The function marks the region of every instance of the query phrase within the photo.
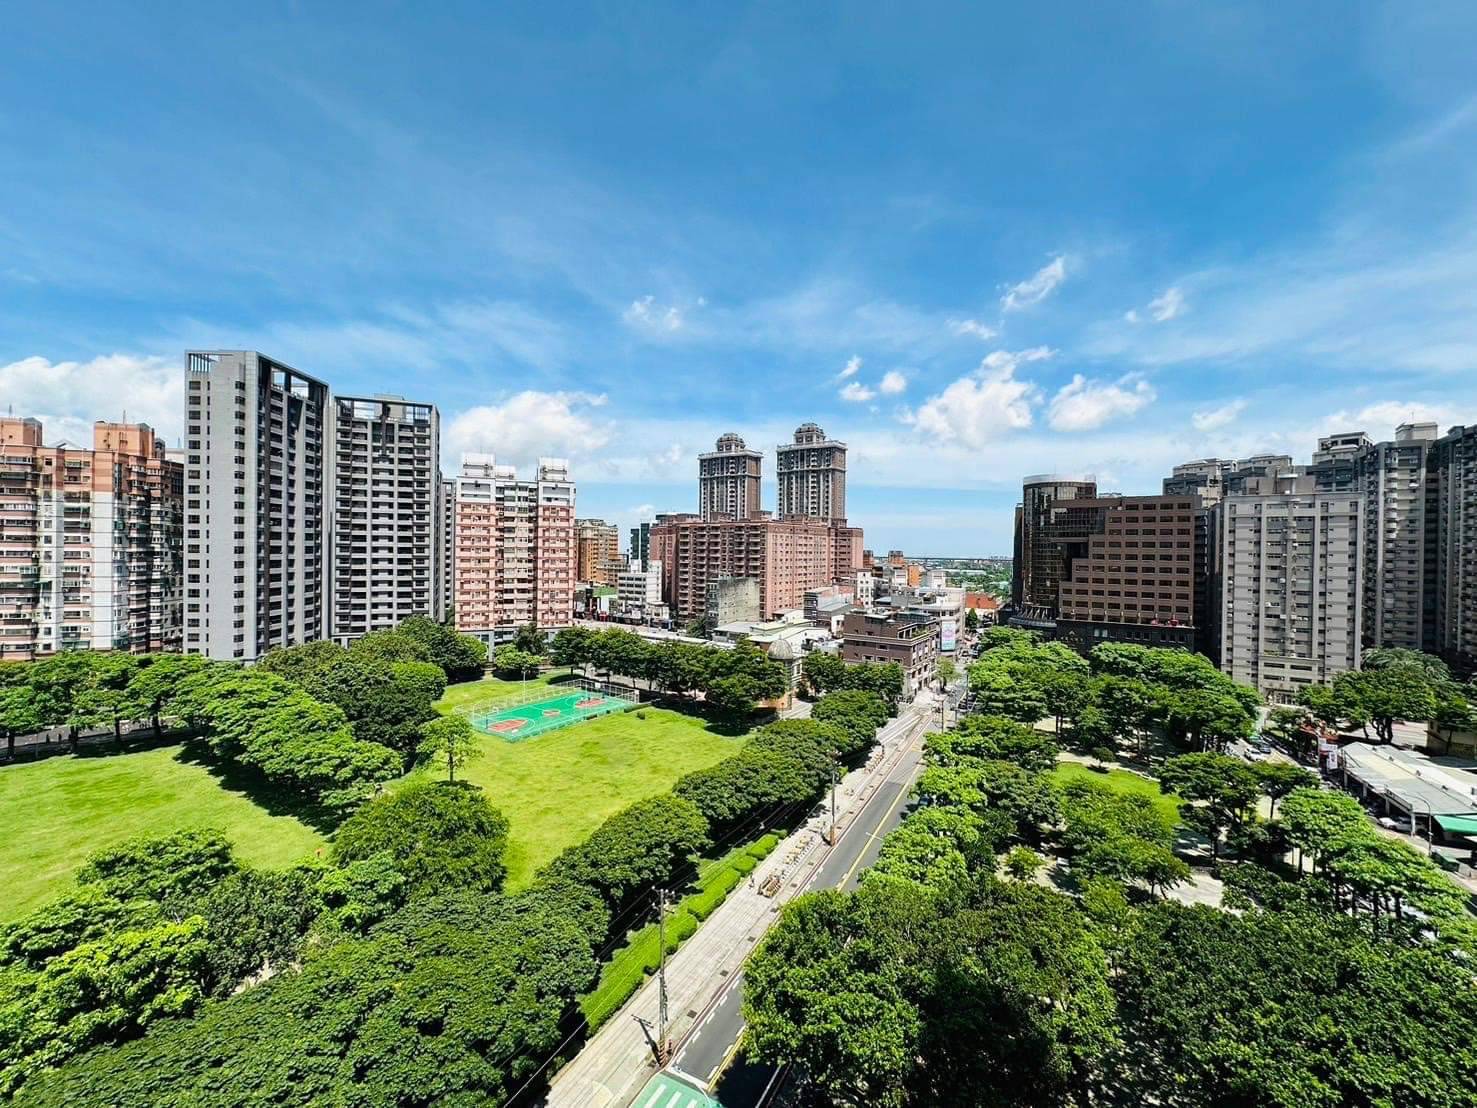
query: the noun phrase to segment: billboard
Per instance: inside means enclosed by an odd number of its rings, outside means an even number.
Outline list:
[[[943,617],[940,621],[940,640],[939,649],[944,652],[953,652],[956,647],[958,623],[957,617]]]

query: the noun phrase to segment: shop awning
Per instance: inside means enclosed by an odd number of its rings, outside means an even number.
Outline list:
[[[1436,821],[1444,831],[1451,834],[1470,835],[1477,835],[1477,813],[1469,813],[1460,815],[1438,814],[1434,817]]]

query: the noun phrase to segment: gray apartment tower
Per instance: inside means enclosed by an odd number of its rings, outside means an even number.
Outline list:
[[[1463,673],[1477,668],[1477,425],[1453,427],[1433,444],[1434,496],[1438,518],[1433,554],[1435,591],[1433,630],[1435,649]]]
[[[733,433],[725,433],[718,438],[714,451],[699,454],[699,514],[703,520],[756,518],[760,512],[762,453],[748,448],[741,437]]]
[[[830,439],[816,423],[808,422],[798,427],[790,444],[781,444],[776,447],[777,515],[780,519],[800,517],[818,519],[829,522],[846,520],[846,472],[847,448],[846,443]]]
[[[272,648],[325,638],[329,629],[329,559],[331,427],[327,384],[253,351],[199,351],[186,354],[185,563],[185,650],[217,659],[254,660]]]
[[[1220,503],[1219,572],[1221,589],[1220,666],[1236,680],[1256,687],[1272,701],[1291,701],[1303,685],[1331,680],[1337,673],[1359,668],[1362,650],[1364,497],[1357,488],[1343,492],[1318,491],[1311,476],[1248,478],[1242,491],[1225,496]]]
[[[331,546],[332,550],[330,635],[343,646],[367,633],[390,628],[412,615],[443,616],[442,573],[444,559],[439,464],[439,413],[433,404],[409,402],[399,396],[335,397],[331,403],[334,415]]]

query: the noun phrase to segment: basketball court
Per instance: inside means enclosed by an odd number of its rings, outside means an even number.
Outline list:
[[[559,691],[541,688],[511,704],[506,700],[468,711],[468,718],[474,728],[486,734],[509,741],[522,741],[580,721],[630,709],[635,706],[635,701],[615,694],[612,686],[586,681],[577,687]]]

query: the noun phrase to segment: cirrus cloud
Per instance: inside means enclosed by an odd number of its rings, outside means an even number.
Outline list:
[[[1030,277],[1009,287],[1001,299],[1002,311],[1016,311],[1041,302],[1059,287],[1066,278],[1065,256],[1058,255]]]

